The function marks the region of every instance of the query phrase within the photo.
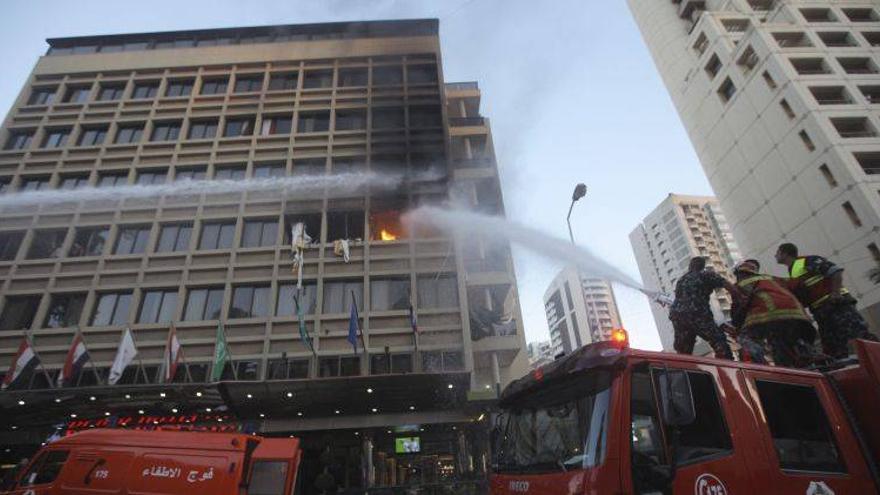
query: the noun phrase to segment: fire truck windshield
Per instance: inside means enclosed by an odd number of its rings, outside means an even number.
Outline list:
[[[565,393],[561,400],[544,405],[507,410],[498,417],[496,432],[495,471],[499,473],[541,473],[585,468],[600,465],[604,458],[610,389],[607,384],[600,390],[586,390],[576,385],[572,388],[580,388],[580,393]]]

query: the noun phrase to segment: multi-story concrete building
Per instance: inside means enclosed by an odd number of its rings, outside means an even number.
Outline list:
[[[0,394],[0,441],[6,461],[28,455],[58,423],[71,430],[108,422],[120,425],[182,423],[304,437],[307,460],[304,487],[311,491],[321,449],[332,444],[334,475],[340,487],[404,484],[415,476],[427,484],[485,467],[480,430],[469,427],[482,402],[528,369],[521,318],[508,246],[452,238],[439,231],[404,232],[399,215],[411,206],[444,203],[451,194],[481,211],[504,214],[488,123],[479,113],[480,92],[476,83],[444,83],[436,19],[242,28],[51,39],[4,122],[0,136],[0,185],[7,196],[24,191],[55,191],[65,203],[19,204],[10,196],[0,203],[0,363],[8,363],[27,334],[43,364]],[[77,329],[81,330],[92,359],[70,386],[59,388],[54,382]],[[291,254],[291,230],[299,222],[306,226],[302,273],[305,330],[312,344],[301,337],[293,298],[297,277]],[[107,375],[124,328],[131,328],[139,354],[117,385],[107,386]],[[172,383],[162,383],[162,357],[170,327],[174,326],[186,358]],[[209,383],[218,325],[224,330],[231,355],[220,383]],[[395,434],[422,437],[421,456],[395,457]],[[361,334],[355,350],[348,341],[352,304],[358,309]],[[226,180],[227,189],[194,189],[184,181]],[[247,189],[261,179],[278,181],[278,188]],[[382,175],[382,180],[361,181],[367,172]],[[411,304],[417,317],[417,333],[409,315]],[[156,188],[147,194],[133,185]]]
[[[739,249],[734,241],[725,217],[720,210],[717,199],[710,197],[670,194],[630,233],[630,240],[644,285],[672,295],[678,278],[687,271],[690,259],[696,256],[707,257],[707,266],[728,277],[735,262],[740,259]],[[673,350],[673,329],[668,317],[668,309],[652,301],[651,308],[664,350]],[[718,291],[711,298],[710,302],[717,321],[723,321],[729,318],[732,301],[726,292]],[[696,353],[705,354],[711,351],[705,342],[699,341]]]
[[[527,350],[530,368],[533,370],[550,363],[555,359],[551,342],[549,341],[535,341],[527,344]]]
[[[707,175],[745,257],[758,258],[770,273],[783,274],[785,269],[774,264],[773,255],[780,242],[795,242],[805,254],[824,255],[845,267],[845,281],[876,328],[880,314],[880,288],[865,275],[880,262],[880,197],[878,193],[880,166],[880,143],[877,107],[880,100],[880,8],[875,0],[629,0],[629,5],[688,132]]]
[[[583,277],[574,265],[563,268],[550,284],[544,295],[545,310],[551,337],[552,356],[566,355],[573,350],[590,343],[609,339],[612,329],[622,326],[612,287],[608,281],[595,278]]]

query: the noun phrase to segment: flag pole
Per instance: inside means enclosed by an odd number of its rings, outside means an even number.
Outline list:
[[[130,327],[126,327],[126,329],[130,335],[133,343],[137,352],[137,357],[140,369],[145,379],[145,383],[149,383],[149,378],[146,372],[142,359],[140,350],[133,332],[132,332]],[[135,383],[138,381],[136,376]]]
[[[224,336],[224,343],[226,348],[227,360],[231,365],[234,380],[238,381],[237,371],[237,367],[233,358],[229,341],[228,335],[225,330],[225,325],[221,324],[221,328]],[[222,376],[222,370],[221,373]]]
[[[51,388],[56,388],[56,384],[52,382],[51,378],[46,369],[42,359],[39,355],[31,337],[29,330],[25,330],[25,337],[27,341],[39,363],[39,365],[45,377],[49,383]]]
[[[352,302],[355,308],[357,316],[356,323],[357,330],[360,335],[363,349],[366,357],[368,356],[368,352],[366,347],[364,331],[360,323],[360,317],[357,313],[357,301],[354,290],[351,290]],[[356,347],[355,345],[355,350],[357,355]]]
[[[79,335],[88,356],[88,359],[92,369],[93,373],[100,384],[101,381],[101,376],[97,368],[90,352],[87,346],[85,341],[84,336],[79,326],[77,326],[76,331]]]

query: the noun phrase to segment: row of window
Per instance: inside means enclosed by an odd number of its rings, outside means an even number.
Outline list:
[[[813,23],[818,23],[837,22],[841,21],[838,15],[831,8],[821,8],[816,7],[812,8],[803,8],[799,10],[806,22]],[[861,8],[841,8],[841,11],[848,20],[853,23],[874,22],[880,22],[880,16],[878,16],[877,11],[871,8],[863,7]]]
[[[410,106],[407,112],[404,107],[375,107],[369,110],[371,129],[391,129],[407,127],[407,115],[410,128],[442,127],[442,112],[438,106]],[[149,142],[176,141],[183,135],[188,139],[214,139],[221,128],[220,118],[189,119],[187,130],[182,132],[184,124],[182,120],[152,122],[149,137]],[[310,111],[297,113],[296,133],[328,132],[331,127],[331,111]],[[368,111],[364,109],[336,110],[333,129],[337,131],[367,130]],[[263,115],[259,120],[259,135],[264,136],[290,134],[294,132],[292,115],[287,114],[275,115]],[[257,129],[257,117],[253,116],[225,117],[222,127],[222,137],[239,137],[252,136]],[[76,146],[99,146],[106,143],[110,127],[110,123],[83,125],[76,140]],[[117,144],[141,143],[147,123],[118,123],[112,143]],[[73,131],[72,127],[46,127],[40,148],[57,148],[67,146]],[[11,131],[4,148],[8,150],[21,150],[30,148],[36,129],[20,129]]]
[[[405,73],[407,84],[436,84],[438,80],[437,65],[409,65],[404,72],[403,66],[374,66],[371,72],[366,68],[317,69],[304,71],[301,79],[298,71],[270,73],[268,79],[264,73],[243,73],[232,76],[205,76],[199,83],[199,95],[225,95],[231,89],[233,93],[252,93],[266,91],[289,91],[297,89],[302,78],[302,89],[334,88],[334,73],[336,87],[367,87],[372,73],[372,86],[403,85]],[[93,93],[93,84],[66,84],[60,95],[60,103],[85,103],[91,101],[114,101],[126,98],[133,99],[151,99],[158,96],[161,88],[161,80],[140,80],[133,83],[130,92],[126,94],[129,84],[125,82],[115,82],[99,83]],[[192,94],[197,84],[196,78],[168,79],[162,92],[165,97],[187,97]],[[59,86],[34,86],[27,101],[27,105],[52,105],[59,96]]]
[[[274,300],[270,285],[234,285],[232,292],[226,319],[247,318],[288,317],[296,315],[295,296],[298,290],[293,282],[278,285]],[[409,276],[396,277],[372,277],[370,281],[370,311],[400,311],[409,309],[411,290]],[[456,277],[451,275],[419,275],[416,284],[419,309],[450,309],[458,307],[458,290]],[[132,291],[96,293],[94,307],[87,323],[92,326],[117,326],[129,324],[135,296]],[[172,322],[177,314],[179,294],[178,288],[144,290],[133,322],[143,324]],[[218,320],[223,318],[224,286],[190,288],[186,290],[185,303],[182,321]],[[49,303],[46,315],[38,328],[56,328],[79,326],[87,299],[87,293],[49,294]],[[353,301],[360,306],[363,292],[363,279],[349,280],[324,280],[322,314],[343,314],[349,311]],[[6,303],[0,317],[0,330],[19,330],[32,328],[42,297],[41,295],[6,296]],[[303,286],[301,305],[305,314],[316,314],[317,283],[309,280]]]

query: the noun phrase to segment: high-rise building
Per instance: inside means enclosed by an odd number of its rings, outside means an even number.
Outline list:
[[[557,356],[566,354],[586,344],[610,339],[612,329],[621,327],[621,320],[611,284],[605,280],[595,278],[583,277],[574,265],[563,268],[550,284],[544,295],[545,310],[551,337],[552,355]]]
[[[554,361],[555,357],[552,351],[553,349],[550,341],[535,341],[527,344],[527,349],[530,368],[533,370],[541,367]]]
[[[709,197],[670,194],[630,233],[630,240],[644,285],[651,289],[656,289],[670,295],[674,294],[675,284],[679,277],[687,271],[690,259],[696,256],[707,257],[707,267],[730,278],[734,263],[740,259],[740,253],[716,199]],[[673,329],[668,317],[668,309],[652,301],[651,308],[664,350],[673,350]],[[732,301],[726,292],[716,291],[710,302],[717,322],[729,319]],[[702,354],[710,353],[710,347],[700,340],[695,352]]]
[[[880,323],[880,289],[866,274],[880,263],[880,194],[880,122],[877,111],[880,100],[880,7],[875,0],[628,0],[631,9],[745,258],[758,258],[766,271],[782,276],[784,268],[775,264],[773,255],[780,242],[795,242],[804,254],[824,255],[845,268],[844,280],[875,327]]]
[[[473,413],[507,383],[529,370],[509,246],[455,238],[434,230],[403,231],[399,216],[409,207],[444,203],[452,195],[482,212],[504,213],[488,122],[479,113],[480,91],[476,83],[444,83],[437,20],[409,20],[240,28],[51,39],[3,123],[0,144],[0,259],[0,362],[6,367],[27,335],[42,364],[0,392],[2,463],[30,455],[58,424],[63,432],[103,425],[138,426],[168,423],[187,428],[232,429],[302,437],[311,466],[303,474],[307,493],[322,468],[318,452],[332,444],[333,472],[339,486],[356,491],[366,485],[424,484],[469,476],[486,465]],[[60,388],[55,381],[78,329],[92,358],[67,386]],[[130,328],[138,354],[116,385],[108,385],[108,372],[125,328]],[[163,356],[171,327],[175,330],[185,356],[170,384],[164,382]],[[428,456],[395,457],[395,436],[420,437]],[[218,334],[228,343],[229,361],[219,363],[220,382],[211,381]],[[292,243],[294,226],[303,225],[301,276],[294,267]],[[24,191],[45,192],[43,204],[22,203]],[[354,348],[348,339],[353,320],[360,331]]]

